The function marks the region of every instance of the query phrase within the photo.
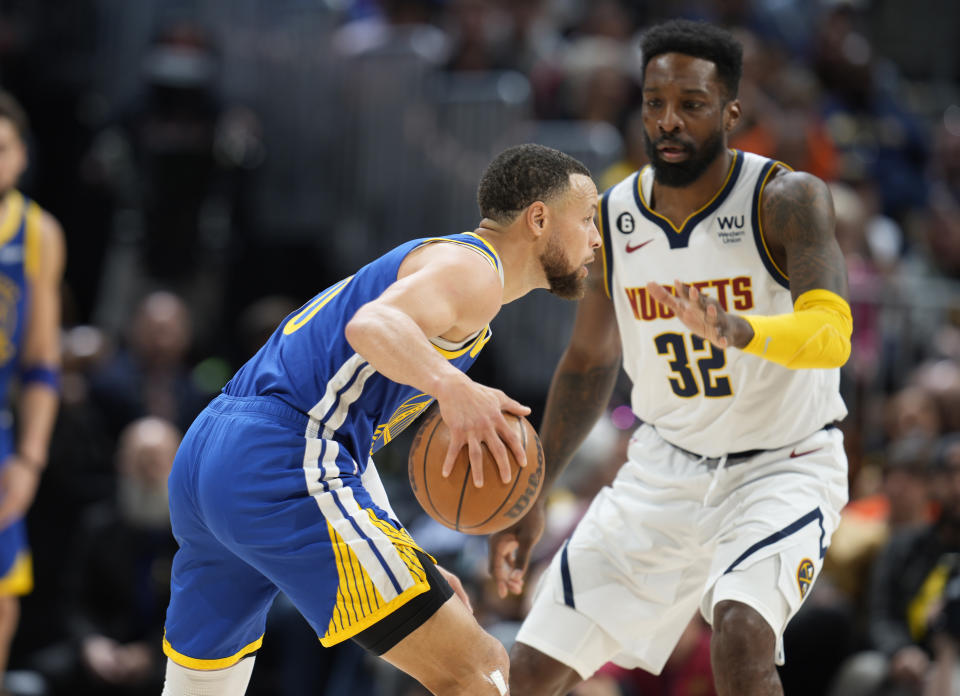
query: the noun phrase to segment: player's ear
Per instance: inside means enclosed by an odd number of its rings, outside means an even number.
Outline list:
[[[730,132],[737,124],[741,117],[741,106],[738,98],[728,101],[724,108],[724,128],[726,132]]]
[[[546,206],[542,201],[535,201],[526,209],[525,216],[528,228],[533,233],[535,237],[539,237],[545,230],[548,214]]]

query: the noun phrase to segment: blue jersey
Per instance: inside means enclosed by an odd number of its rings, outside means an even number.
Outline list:
[[[39,265],[41,208],[16,190],[11,190],[6,197],[6,211],[0,222],[0,393],[4,394],[0,417],[0,463],[15,451],[12,421],[5,409],[12,382],[18,373],[20,353],[29,309],[30,279],[35,276]],[[5,594],[26,595],[32,588],[31,562],[23,520],[18,521],[0,531],[0,586]]]
[[[265,344],[238,372],[223,390],[230,396],[274,396],[310,417],[309,433],[325,439],[336,440],[352,454],[359,473],[365,468],[367,457],[391,440],[429,406],[434,399],[409,386],[392,381],[380,374],[361,356],[356,353],[345,338],[345,326],[361,306],[377,297],[396,280],[401,263],[411,251],[425,244],[443,242],[463,245],[486,257],[504,279],[501,263],[496,251],[486,240],[473,232],[413,240],[399,246],[344,279],[325,289],[285,320]],[[457,345],[433,338],[435,349],[460,370],[466,371],[492,335],[489,326]]]
[[[17,373],[19,348],[21,344],[28,306],[28,275],[35,273],[38,264],[40,207],[14,189],[7,195],[7,211],[0,223],[0,393],[9,394],[11,378]]]

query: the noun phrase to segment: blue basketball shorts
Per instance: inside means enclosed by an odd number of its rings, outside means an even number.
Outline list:
[[[22,596],[30,593],[33,588],[32,558],[28,544],[25,521],[20,518],[0,532],[0,596]],[[0,465],[4,465],[5,461],[14,451],[13,433],[11,427],[0,427]]]
[[[186,434],[176,456],[169,480],[171,523],[179,549],[174,559],[163,649],[176,664],[195,669],[222,669],[260,648],[268,609],[278,592],[283,590],[327,647],[356,635],[431,588],[415,542],[394,518],[379,482],[360,474],[353,458],[335,441],[308,436],[308,417],[275,398],[219,396],[202,412]]]

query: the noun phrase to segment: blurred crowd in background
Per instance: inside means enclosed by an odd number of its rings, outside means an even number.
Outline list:
[[[842,373],[851,499],[821,579],[786,636],[786,694],[917,694],[941,652],[933,636],[960,636],[960,590],[950,581],[960,569],[960,251],[960,4],[952,0],[211,0],[0,0],[0,85],[21,100],[31,119],[31,166],[21,188],[61,220],[69,243],[64,310],[63,402],[42,487],[28,519],[36,579],[14,646],[8,688],[16,694],[158,694],[162,680],[161,637],[175,543],[168,532],[165,481],[181,432],[286,314],[321,289],[403,240],[473,229],[478,219],[474,188],[486,163],[504,147],[529,140],[562,149],[588,164],[602,191],[645,163],[640,121],[638,33],[655,21],[683,15],[731,26],[744,44],[743,121],[732,137],[732,146],[770,156],[829,181],[849,272],[854,323],[853,355]],[[412,696],[422,689],[349,643],[326,651],[282,595],[273,610],[249,694]],[[537,424],[552,372],[571,327],[574,305],[537,292],[503,310],[471,375],[532,406]],[[377,459],[398,513],[420,544],[465,580],[481,622],[510,647],[526,598],[499,600],[487,581],[485,540],[452,533],[423,516],[406,487],[406,440],[401,438]],[[535,556],[534,575],[620,464],[634,420],[621,387],[551,503],[547,534]],[[610,667],[575,692],[583,696],[704,696],[712,694],[708,628],[695,618],[661,677]]]

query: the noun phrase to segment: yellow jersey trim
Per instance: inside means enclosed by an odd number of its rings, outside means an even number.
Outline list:
[[[473,232],[466,232],[462,234],[477,238],[486,248],[481,248],[461,240],[453,239],[446,237],[435,237],[425,238],[422,244],[415,248],[420,248],[430,243],[442,242],[455,244],[467,247],[486,258],[498,273],[500,276],[502,286],[504,281],[501,261],[494,247],[485,239],[481,236]]]
[[[164,654],[175,663],[186,668],[201,670],[215,670],[227,668],[235,664],[247,655],[258,650],[262,646],[263,635],[234,654],[228,657],[215,659],[201,659],[189,657],[174,650],[164,634],[162,645]]]
[[[431,342],[436,351],[449,361],[470,352],[471,357],[475,357],[490,339],[492,334],[488,324],[484,329],[478,332],[476,337],[466,345],[455,350],[451,350],[445,349]]]
[[[6,213],[2,221],[0,221],[0,245],[6,244],[15,234],[23,214],[24,197],[20,192],[14,189],[7,194],[6,201]]]
[[[41,253],[41,231],[42,209],[35,202],[31,201],[27,207],[24,246],[24,272],[30,278],[35,278],[39,270]]]
[[[731,150],[733,157],[724,181],[722,185],[708,202],[686,217],[678,228],[670,219],[655,211],[651,208],[645,198],[642,185],[643,179],[643,174],[651,165],[646,165],[637,178],[637,191],[639,199],[644,207],[649,213],[666,222],[675,233],[681,234],[689,221],[697,216],[712,205],[717,198],[725,192],[731,181],[732,175],[736,168],[737,161],[740,155],[739,151],[735,150]]]
[[[5,576],[0,579],[0,596],[21,596],[29,594],[33,588],[32,554],[28,551],[20,551],[17,555],[12,566]]]
[[[475,232],[465,232],[464,234],[478,239],[489,251],[495,261],[494,263],[498,270],[502,268],[502,262],[494,246],[490,242],[480,235]]]
[[[775,163],[768,171],[761,184],[757,200],[757,214],[756,218],[759,237],[763,246],[764,253],[772,266],[778,272],[789,282],[789,275],[778,266],[773,256],[768,247],[763,229],[762,217],[762,205],[763,193],[768,182],[773,174],[779,167],[783,167],[791,172],[794,171],[789,165],[779,161],[775,161]]]

